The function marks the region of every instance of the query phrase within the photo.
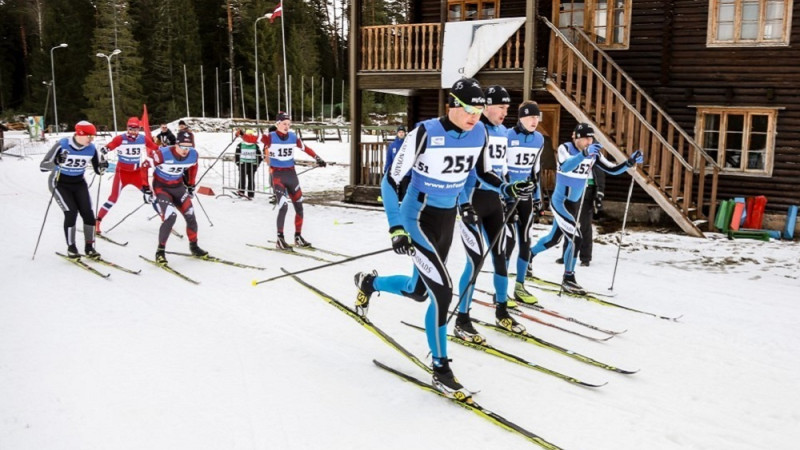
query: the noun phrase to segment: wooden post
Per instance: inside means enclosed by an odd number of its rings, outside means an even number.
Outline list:
[[[523,101],[531,100],[531,95],[533,83],[533,75],[536,62],[536,45],[535,41],[536,25],[536,16],[537,0],[531,0],[526,3],[526,17],[525,28],[526,34],[524,44],[526,57],[523,66]]]
[[[358,64],[358,52],[351,51],[349,55],[350,112],[350,117],[351,127],[350,131],[351,137],[350,145],[351,149],[350,180],[350,185],[356,185],[362,182],[359,178],[362,163],[361,158],[361,132],[362,94],[358,82],[357,73],[359,69]],[[351,0],[350,35],[350,48],[361,48],[361,19],[360,14],[362,7],[362,0]]]

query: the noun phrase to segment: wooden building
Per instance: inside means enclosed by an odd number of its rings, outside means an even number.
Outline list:
[[[634,202],[656,203],[689,235],[700,236],[711,228],[719,199],[760,195],[768,197],[767,212],[784,213],[789,205],[800,204],[800,21],[800,7],[791,0],[584,0],[413,0],[409,25],[362,26],[361,0],[351,1],[350,84],[352,117],[360,117],[362,93],[367,90],[398,93],[408,96],[409,125],[444,113],[446,89],[442,89],[442,61],[448,48],[443,45],[448,22],[520,18],[521,25],[474,76],[485,86],[499,83],[508,89],[514,101],[537,100],[544,114],[540,129],[555,145],[568,140],[576,122],[592,122],[602,143],[611,157],[620,161],[636,149],[644,149],[647,159],[635,174]],[[351,201],[375,201],[383,165],[384,144],[359,142],[361,124],[353,120],[350,183],[344,194]],[[625,201],[628,188],[625,177],[609,177],[605,199]],[[506,125],[514,125],[516,108],[512,106]]]

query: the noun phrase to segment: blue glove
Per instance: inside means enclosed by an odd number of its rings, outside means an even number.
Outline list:
[[[477,225],[479,219],[473,207],[470,203],[466,203],[459,206],[460,213],[463,223],[467,225]]]
[[[633,153],[627,161],[626,163],[628,167],[632,167],[636,164],[642,164],[644,160],[644,156],[642,151],[641,150],[637,150],[633,152]]]
[[[583,153],[585,157],[593,158],[598,156],[600,153],[601,148],[602,150],[602,145],[598,143],[594,143],[590,145],[585,149],[584,149]]]
[[[392,239],[392,246],[395,253],[402,255],[414,255],[415,253],[410,234],[406,232],[402,226],[400,226],[390,230]]]
[[[520,180],[512,183],[507,183],[503,185],[501,189],[506,198],[514,198],[527,199],[534,191],[536,186],[531,180]]]

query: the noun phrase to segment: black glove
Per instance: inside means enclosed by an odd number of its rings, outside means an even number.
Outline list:
[[[532,210],[534,211],[534,215],[538,214],[542,209],[543,207],[543,203],[541,199],[533,199],[532,202]]]
[[[154,199],[153,194],[150,187],[146,185],[141,188],[141,192],[143,193],[143,199],[144,203],[150,203],[150,204],[154,203]]]
[[[65,163],[67,159],[68,153],[67,151],[59,151],[54,158],[54,165],[59,166]]]
[[[393,227],[390,231],[392,239],[392,246],[395,253],[402,255],[414,255],[415,252],[410,235],[406,232],[402,226],[397,227]]]
[[[195,186],[193,185],[187,185],[186,187],[189,198],[192,199],[194,198],[194,194]]]
[[[512,223],[516,223],[519,221],[519,217],[518,210],[515,208],[510,217],[508,213],[514,205],[513,201],[512,203],[506,202],[504,205],[504,217],[508,217],[507,223],[512,224]]]
[[[626,162],[627,166],[630,167],[634,166],[634,165],[643,163],[644,158],[643,153],[641,150],[636,150]]]
[[[604,193],[602,192],[597,192],[593,200],[593,205],[595,214],[599,214],[603,210],[603,206],[602,202],[604,197]]]
[[[318,167],[326,167],[327,165],[327,164],[321,157],[317,155],[315,158]]]
[[[470,203],[466,203],[459,206],[459,209],[462,220],[463,223],[467,225],[477,225],[479,219],[473,207]]]
[[[102,158],[101,158],[98,164],[98,168],[97,171],[98,175],[103,175],[108,168],[109,167],[109,163],[106,159]]]
[[[503,184],[502,191],[506,198],[515,198],[526,199],[535,191],[535,184],[529,180],[520,180],[512,183]]]

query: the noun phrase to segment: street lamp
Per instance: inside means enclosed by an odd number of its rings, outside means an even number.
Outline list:
[[[46,102],[44,110],[43,119],[44,123],[46,123],[46,113],[48,108],[51,89],[51,88],[53,84],[52,80],[50,81],[42,81],[43,85],[47,86],[47,91]]]
[[[272,17],[272,13],[268,13],[263,16],[256,19],[254,23],[254,42],[255,64],[255,86],[256,108],[256,122],[258,125],[260,118],[259,90],[258,81],[258,58],[257,35],[257,22],[263,19],[267,19]]]
[[[111,94],[112,106],[114,126],[115,133],[119,132],[117,129],[117,124],[115,102],[114,94],[112,73],[111,66],[111,58],[116,55],[120,54],[122,51],[119,49],[115,49],[110,55],[106,55],[103,53],[97,53],[96,56],[99,57],[107,58],[109,79]]]
[[[55,49],[68,47],[68,44],[62,43],[59,45],[54,47],[50,49],[51,69],[51,78],[53,94],[54,102],[54,110],[55,128],[55,132],[58,133],[59,131],[59,125],[57,113],[56,91],[54,69],[53,56],[53,52]]]

